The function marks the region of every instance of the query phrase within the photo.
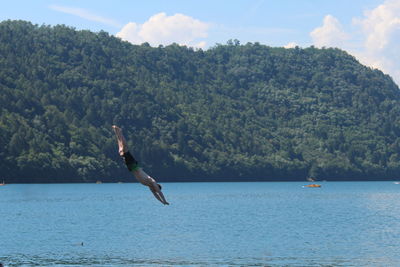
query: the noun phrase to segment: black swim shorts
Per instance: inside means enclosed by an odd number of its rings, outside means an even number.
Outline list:
[[[128,150],[127,152],[124,153],[122,157],[123,157],[126,165],[129,171],[134,171],[138,169],[139,168],[139,164],[136,160],[131,154]]]

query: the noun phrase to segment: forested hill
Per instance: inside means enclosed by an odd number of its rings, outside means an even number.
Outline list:
[[[2,21],[0,25],[0,180],[5,179],[6,183],[23,182],[62,182],[133,181],[118,155],[116,141],[111,130],[113,124],[121,125],[135,155],[147,171],[161,181],[274,180],[303,180],[309,177],[325,180],[400,179],[400,93],[398,87],[389,76],[360,64],[353,57],[338,49],[295,48],[291,49],[273,48],[255,43],[240,45],[236,40],[204,51],[175,45],[153,48],[147,44],[133,45],[103,32],[78,31],[66,26],[39,26],[23,21]]]

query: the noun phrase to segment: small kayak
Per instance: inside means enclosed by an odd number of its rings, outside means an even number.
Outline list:
[[[303,187],[317,188],[321,187],[321,185],[319,184],[308,184],[310,185],[306,185]]]

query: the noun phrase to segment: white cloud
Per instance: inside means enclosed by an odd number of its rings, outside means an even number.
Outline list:
[[[372,10],[364,12],[365,18],[363,19],[354,19],[354,23],[360,25],[367,37],[365,45],[367,49],[372,50],[382,50],[389,46],[392,40],[391,39],[400,33],[400,0],[393,0],[389,1],[385,1],[385,3]]]
[[[134,22],[130,22],[123,27],[116,35],[122,39],[135,44],[140,44],[146,42],[153,46],[166,45],[173,43],[195,47],[202,48],[206,47],[206,42],[201,38],[206,38],[208,35],[208,31],[209,25],[193,18],[182,14],[176,14],[172,16],[167,16],[164,12],[151,16],[147,21],[142,24],[138,24]]]
[[[386,0],[384,3],[371,10],[367,10],[362,18],[353,18],[353,25],[357,30],[350,35],[343,30],[339,21],[329,14],[324,18],[323,25],[310,33],[314,44],[318,47],[326,46],[327,47],[337,47],[345,50],[357,57],[362,63],[368,66],[379,69],[392,76],[395,81],[400,85],[400,55],[399,51],[400,35],[400,0]]]
[[[345,41],[349,39],[349,35],[344,32],[340,23],[336,18],[331,15],[325,15],[322,26],[315,29],[309,34],[313,40],[315,46],[320,47],[341,47]]]
[[[288,49],[291,48],[296,48],[294,47],[298,46],[298,44],[294,42],[290,42],[283,47]]]
[[[80,17],[81,18],[91,21],[97,22],[118,28],[122,27],[119,23],[112,19],[106,18],[92,13],[84,9],[78,8],[70,7],[55,5],[50,5],[49,8],[60,12]]]
[[[354,24],[361,27],[365,38],[364,41],[364,48],[360,56],[360,60],[364,63],[380,69],[390,74],[400,83],[400,56],[399,52],[400,34],[400,0],[388,0],[374,9],[365,12],[363,19],[353,19]]]

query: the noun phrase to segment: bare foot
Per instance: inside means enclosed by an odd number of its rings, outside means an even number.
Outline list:
[[[116,125],[112,125],[112,127],[116,135],[118,143],[119,150],[119,154],[122,156],[123,156],[125,151],[124,150],[124,141],[121,131],[122,131],[121,128],[117,127]]]
[[[121,132],[122,132],[121,128],[120,128],[115,125],[112,126],[112,127],[118,139],[118,140],[122,140],[122,136]]]

